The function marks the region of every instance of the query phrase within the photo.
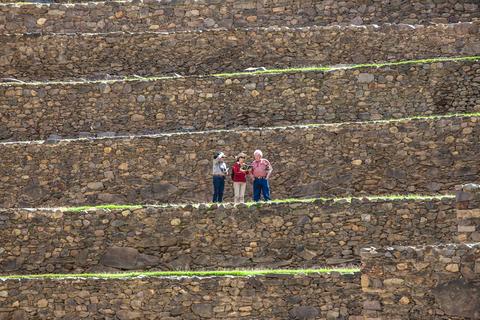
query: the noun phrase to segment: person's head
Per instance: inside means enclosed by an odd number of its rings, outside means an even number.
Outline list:
[[[224,161],[223,160],[223,159],[225,156],[223,152],[216,152],[214,155],[214,160]]]
[[[238,154],[236,158],[239,163],[242,164],[245,162],[246,154],[242,152]]]
[[[261,159],[262,159],[263,155],[262,151],[260,150],[255,150],[254,155],[255,160],[257,160],[257,161]]]

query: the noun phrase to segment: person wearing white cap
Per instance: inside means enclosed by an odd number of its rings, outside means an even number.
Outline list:
[[[213,159],[213,167],[212,171],[213,177],[213,186],[214,190],[212,202],[223,202],[223,198],[225,183],[225,178],[228,172],[228,169],[224,160],[225,156],[223,152],[215,152]]]
[[[254,155],[255,160],[252,163],[251,175],[253,176],[253,199],[255,202],[259,202],[262,193],[265,201],[271,200],[270,196],[270,192],[269,179],[273,169],[269,161],[263,158],[263,154],[261,150],[255,150]]]

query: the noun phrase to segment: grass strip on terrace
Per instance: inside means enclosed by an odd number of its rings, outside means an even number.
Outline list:
[[[317,201],[352,202],[352,200],[359,200],[366,199],[370,201],[396,201],[401,200],[424,201],[448,199],[456,198],[454,194],[423,195],[417,194],[405,194],[407,195],[396,194],[392,195],[365,196],[351,197],[327,198],[323,197],[311,198],[298,198],[276,199],[269,202],[247,202],[243,204],[249,207],[254,206],[259,206],[281,204],[310,203]],[[203,205],[207,207],[211,207],[219,204],[209,203],[197,203],[193,204],[173,204],[151,205],[121,205],[111,204],[88,206],[58,208],[65,212],[81,212],[99,210],[132,210],[150,207],[169,208],[192,206],[197,207]],[[231,202],[225,202],[224,205],[235,205]]]
[[[478,117],[480,116],[480,112],[473,112],[471,113],[452,113],[440,115],[422,115],[412,116],[401,118],[394,118],[378,120],[356,121],[345,122],[323,123],[314,123],[310,124],[298,125],[299,126],[311,127],[334,126],[344,125],[363,124],[368,124],[391,123],[400,122],[404,121],[427,120],[435,120],[453,118]]]
[[[98,210],[98,209],[103,210],[120,210],[139,209],[143,207],[142,205],[127,205],[107,204],[103,204],[105,205],[91,206],[86,206],[74,207],[65,209],[65,211],[75,212],[88,211],[93,209]]]
[[[90,278],[97,279],[123,279],[134,278],[157,277],[224,277],[228,276],[243,277],[257,276],[280,275],[299,275],[322,274],[336,272],[343,274],[351,274],[359,272],[360,268],[340,268],[302,269],[282,269],[246,270],[224,270],[202,271],[166,271],[136,272],[108,273],[93,273],[71,274],[44,274],[22,275],[14,275],[0,276],[0,280],[17,279],[15,280],[26,279],[86,279]]]
[[[463,56],[461,57],[439,57],[426,59],[408,60],[397,61],[378,63],[354,64],[349,65],[323,66],[298,67],[279,69],[272,69],[252,71],[246,71],[218,73],[207,75],[189,75],[180,77],[176,76],[134,76],[120,77],[117,79],[108,79],[90,80],[84,79],[80,80],[50,81],[33,81],[31,82],[18,80],[7,82],[0,82],[0,86],[28,86],[55,85],[60,85],[96,84],[94,83],[107,84],[121,82],[132,82],[170,80],[186,78],[201,78],[214,77],[227,78],[245,76],[270,75],[309,72],[328,72],[338,70],[358,69],[363,68],[369,68],[373,67],[378,68],[393,66],[410,65],[429,64],[441,62],[451,62],[480,61],[480,56]]]
[[[260,70],[249,72],[246,71],[242,72],[224,73],[212,74],[212,76],[219,77],[233,77],[245,75],[279,74],[284,73],[309,72],[326,72],[344,69],[349,69],[368,68],[373,67],[378,68],[392,66],[423,64],[429,64],[441,62],[479,61],[480,60],[480,56],[466,56],[464,57],[439,57],[435,58],[411,60],[377,63],[356,64],[339,66],[329,66],[307,67],[296,68],[274,69]]]

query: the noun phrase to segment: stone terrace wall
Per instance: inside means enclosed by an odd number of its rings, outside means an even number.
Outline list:
[[[36,32],[51,33],[132,31],[161,30],[183,30],[217,28],[284,26],[331,25],[398,23],[415,24],[468,22],[480,18],[479,2],[475,0],[456,1],[454,5],[449,0],[433,1],[360,1],[324,1],[302,0],[298,1],[284,0],[263,1],[257,0],[238,1],[224,1],[137,1],[132,3],[101,2],[94,5],[79,4],[70,6],[60,4],[40,5],[18,5],[0,6],[0,33],[19,33]]]
[[[123,319],[233,319],[305,319],[313,317],[327,318],[349,317],[353,319],[361,313],[361,293],[358,275],[320,274],[319,275],[277,276],[264,276],[233,278],[229,277],[194,278],[150,278],[126,280],[101,280],[97,279],[81,280],[14,280],[0,281],[0,302],[2,306],[0,313],[2,319],[17,316],[13,319],[50,319],[54,318]]]
[[[368,249],[362,250],[362,289],[365,294],[364,309],[364,315],[370,318],[393,319],[433,319],[437,320],[448,319],[480,319],[480,244],[474,245],[446,245],[435,247],[430,246],[410,247],[396,247],[384,249]]]
[[[480,40],[478,36],[480,22],[411,28],[406,25],[391,25],[360,27],[319,27],[290,29],[282,28],[223,30],[214,30],[202,32],[158,33],[130,34],[126,33],[94,34],[40,35],[33,34],[0,36],[0,73],[4,77],[14,77],[18,79],[53,79],[87,77],[103,77],[107,74],[114,75],[144,75],[176,73],[185,74],[210,74],[216,72],[242,70],[249,67],[276,67],[280,68],[343,63],[362,63],[380,61],[480,54]]]
[[[211,186],[211,161],[214,151],[221,149],[231,156],[241,151],[251,154],[258,147],[272,163],[275,171],[272,177],[273,198],[311,196],[343,196],[353,194],[372,194],[449,192],[457,185],[467,182],[478,182],[480,165],[478,160],[480,127],[477,117],[461,117],[438,120],[417,120],[388,123],[356,124],[349,125],[233,131],[218,131],[130,138],[63,141],[55,144],[33,143],[12,143],[0,144],[0,200],[3,207],[22,206],[29,207],[103,203],[143,203],[199,201],[209,201]],[[228,179],[226,191],[227,199],[233,194]]]
[[[328,203],[324,202],[277,204],[248,207],[242,206],[223,208],[146,208],[131,210],[99,210],[92,212],[30,211],[18,209],[0,211],[0,227],[3,233],[0,244],[3,250],[0,260],[0,269],[4,274],[39,273],[75,273],[96,271],[141,270],[149,269],[166,270],[199,270],[231,268],[298,268],[345,264],[359,264],[359,250],[365,246],[378,245],[383,246],[408,243],[431,244],[456,241],[457,223],[453,198],[430,201],[355,201],[351,203]]]
[[[182,78],[171,80],[117,82],[109,84],[101,83],[30,85],[0,86],[0,139],[19,140],[47,139],[51,134],[66,137],[101,134],[107,132],[138,134],[185,129],[227,129],[243,126],[259,127],[281,125],[387,119],[419,115],[457,113],[480,111],[480,62],[445,62],[441,63],[338,71],[326,73],[315,72],[260,76],[248,76],[225,79],[217,78]]]
[[[458,241],[467,243],[476,242],[480,242],[480,185],[470,184],[465,184],[457,194],[457,207],[458,229]]]

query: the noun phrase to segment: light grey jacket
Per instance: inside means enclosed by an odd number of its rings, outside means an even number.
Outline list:
[[[212,174],[215,175],[227,175],[228,171],[228,169],[225,162],[222,160],[214,159],[213,161]]]

